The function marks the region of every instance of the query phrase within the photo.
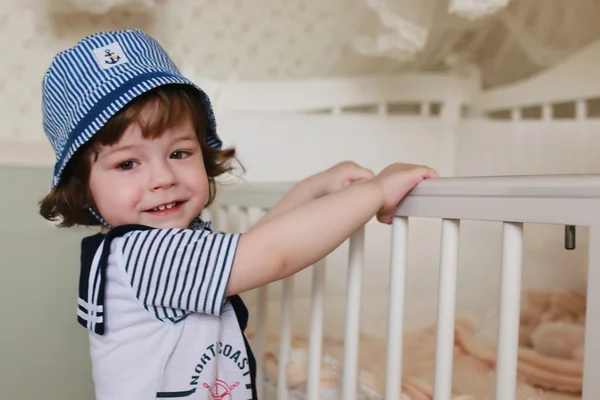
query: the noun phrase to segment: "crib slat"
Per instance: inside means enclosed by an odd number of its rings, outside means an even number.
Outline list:
[[[503,222],[503,239],[501,285],[499,329],[497,353],[495,399],[508,400],[514,400],[516,395],[516,386],[520,313],[521,278],[523,237],[523,223]]]
[[[264,358],[266,346],[266,334],[267,312],[268,290],[268,286],[266,285],[258,288],[258,294],[256,318],[255,333],[256,347],[255,345],[256,352],[257,372],[257,394],[259,398],[264,398],[265,394]]]
[[[516,121],[521,121],[522,117],[522,113],[520,108],[515,108],[511,109],[511,120]]]
[[[250,220],[249,213],[247,208],[234,206],[230,206],[229,212],[235,215],[236,225],[236,232],[245,232],[250,224]]]
[[[322,349],[323,327],[323,310],[325,281],[326,263],[326,259],[322,259],[313,266],[313,273],[311,303],[310,331],[309,338],[308,370],[307,397],[308,400],[317,400],[319,396],[320,378]]]
[[[552,104],[544,104],[542,105],[541,114],[542,112],[541,119],[544,121],[551,121],[553,118],[553,111]]]
[[[282,310],[280,336],[279,358],[278,365],[278,383],[277,388],[278,394],[277,398],[285,400],[288,396],[287,379],[287,366],[290,352],[291,332],[292,309],[293,287],[293,276],[290,276],[283,281],[282,298]]]
[[[590,226],[588,250],[588,275],[587,280],[586,303],[585,338],[593,338],[590,340],[586,339],[584,342],[584,364],[583,377],[582,400],[595,400],[600,398],[600,381],[598,378],[598,371],[600,371],[600,342],[598,339],[600,335],[600,226],[597,222]]]
[[[434,382],[434,400],[451,400],[453,361],[456,293],[459,238],[459,220],[442,219],[442,228],[438,306],[436,348],[436,356]]]
[[[201,214],[201,219],[204,221],[213,221],[213,214],[211,210],[207,208],[203,210]]]
[[[344,351],[344,362],[342,382],[342,398],[345,400],[355,400],[357,392],[358,358],[359,346],[359,333],[361,290],[362,271],[364,263],[364,226],[349,239],[349,257],[348,274],[347,297],[346,320]]]
[[[425,117],[430,117],[431,115],[431,107],[430,103],[426,102],[422,102],[421,104],[420,102],[420,116]]]
[[[576,120],[580,121],[584,120],[588,117],[587,102],[585,99],[581,99],[576,101],[575,106],[576,104],[576,117],[575,115]]]
[[[268,295],[268,286],[258,288],[257,314],[256,312],[257,322],[255,328],[255,354],[257,366],[257,394],[261,399],[264,395],[264,376],[263,371],[265,347],[266,335],[266,315]],[[235,227],[237,232],[245,232],[252,225],[257,222],[263,214],[262,210],[252,209],[245,207],[229,206],[228,210],[230,214],[235,216]],[[223,218],[227,215],[220,214],[219,219],[219,224],[223,227],[224,220],[229,218]],[[255,216],[251,216],[251,211],[255,211]],[[222,211],[220,207],[218,211]]]
[[[217,208],[214,216],[215,218],[215,226],[212,228],[217,231],[221,231],[225,232],[228,231],[228,207],[226,206],[222,206]]]
[[[268,284],[257,289],[258,295],[257,304],[255,331],[255,357],[257,365],[256,377],[257,385],[257,394],[258,398],[265,398],[265,389],[264,360],[266,348],[267,320]],[[264,215],[265,211],[261,209],[253,209],[251,210],[255,211],[255,216],[251,221],[253,225],[255,223]],[[250,216],[249,211],[246,215]]]
[[[404,311],[405,289],[405,281],[407,262],[408,234],[408,217],[398,217],[393,219],[392,228],[392,247],[390,267],[390,286],[388,320],[386,373],[385,388],[385,400],[395,400],[400,398],[402,374],[403,340],[403,327]]]

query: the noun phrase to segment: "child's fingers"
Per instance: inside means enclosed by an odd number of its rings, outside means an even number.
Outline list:
[[[393,221],[393,217],[389,216],[381,216],[377,218],[379,222],[384,224],[391,225]]]
[[[353,180],[357,181],[360,180],[368,179],[374,177],[374,172],[369,169],[362,167],[357,167],[355,171],[353,171]]]
[[[434,179],[439,177],[438,173],[434,169],[428,168],[427,169],[424,175],[422,176],[427,179]]]

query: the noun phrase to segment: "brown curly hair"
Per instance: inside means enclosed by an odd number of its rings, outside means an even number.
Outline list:
[[[160,137],[165,131],[176,126],[183,118],[191,117],[201,148],[209,184],[209,197],[206,206],[211,204],[216,194],[216,177],[234,170],[233,161],[238,161],[238,165],[243,169],[236,157],[236,148],[214,149],[209,147],[206,141],[207,120],[205,110],[198,93],[193,87],[172,84],[158,87],[139,96],[116,114],[85,144],[80,148],[69,162],[58,185],[40,201],[40,214],[46,219],[52,221],[61,220],[59,227],[69,227],[78,225],[87,226],[101,225],[99,221],[89,212],[88,206],[96,209],[88,184],[92,165],[97,158],[99,147],[117,143],[127,128],[134,123],[139,124],[143,137],[148,139]],[[141,113],[148,107],[153,108],[152,120],[141,120]]]

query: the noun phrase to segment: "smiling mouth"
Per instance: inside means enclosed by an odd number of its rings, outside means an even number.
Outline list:
[[[174,201],[176,202],[166,203],[161,205],[153,208],[151,209],[146,210],[146,212],[153,213],[161,214],[162,213],[166,213],[170,211],[175,211],[180,208],[180,206],[184,203],[179,201]]]
[[[170,209],[178,205],[180,203],[176,202],[171,202],[173,203],[164,204],[160,206],[154,208],[149,211],[162,211],[166,209]]]

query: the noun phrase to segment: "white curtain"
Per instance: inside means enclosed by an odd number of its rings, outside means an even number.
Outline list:
[[[390,60],[396,63],[396,70],[447,70],[472,71],[480,76],[485,87],[501,85],[527,78],[561,62],[586,45],[600,37],[600,25],[597,21],[600,10],[600,1],[594,0],[360,0],[374,17],[362,27],[348,43],[357,54],[381,60]]]
[[[245,80],[305,78],[367,74],[386,74],[407,71],[454,71],[479,76],[484,87],[501,85],[527,78],[562,61],[600,36],[600,24],[596,21],[600,11],[600,0],[284,0],[44,0],[54,12],[65,14],[54,24],[65,31],[74,25],[85,26],[85,31],[142,27],[158,37],[177,62],[195,75],[218,80],[241,79]],[[147,19],[138,21],[120,12],[109,12],[126,8],[139,16],[145,11]]]
[[[399,61],[405,61],[413,59],[426,46],[430,31],[436,28],[433,24],[452,15],[458,16],[470,21],[493,14],[507,6],[510,0],[363,0],[365,4],[377,17],[378,26],[371,26],[371,35],[360,35],[354,39],[352,45],[357,52],[364,55],[374,55],[391,57]]]

